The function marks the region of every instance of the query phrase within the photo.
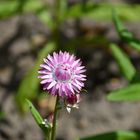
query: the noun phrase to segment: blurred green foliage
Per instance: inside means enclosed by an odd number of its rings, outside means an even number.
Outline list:
[[[0,121],[5,118],[5,113],[1,111],[0,112]]]
[[[77,139],[75,140],[139,140],[140,138],[140,133],[138,133],[130,131],[115,131],[117,132],[112,132],[101,134],[100,134],[93,136],[83,138]]]
[[[58,11],[57,6],[55,7],[59,15],[59,18],[63,21],[69,18],[80,18],[84,17],[92,19],[103,20],[111,20],[111,13],[112,7],[115,7],[116,10],[122,19],[132,21],[140,21],[140,15],[139,17],[140,9],[140,5],[136,5],[132,6],[127,4],[123,4],[113,5],[109,3],[103,3],[99,4],[88,2],[85,4],[83,4],[81,3],[70,6],[67,5],[67,1],[65,0],[60,0],[60,2],[59,2],[61,6],[59,10]],[[39,0],[1,0],[0,3],[0,19],[6,18],[16,15],[20,13],[25,13],[30,12],[41,15],[46,11],[48,13],[52,14],[50,9],[52,8],[43,1]]]
[[[8,18],[12,16],[18,15],[22,13],[24,13],[31,12],[36,13],[42,10],[43,8],[44,10],[44,6],[43,3],[39,0],[1,0],[0,3],[0,19],[3,19]]]
[[[87,3],[86,5],[78,4],[71,7],[67,10],[66,16],[69,17],[84,17],[96,20],[100,20],[104,21],[102,20],[108,21],[106,20],[111,20],[111,15],[112,7],[114,7],[119,14],[122,19],[124,20],[135,21],[139,21],[140,19],[139,12],[140,14],[140,5],[135,5],[133,6],[125,4],[119,4],[115,5],[107,3],[95,4]]]
[[[134,37],[134,35],[125,28],[122,23],[120,19],[115,10],[113,10],[112,13],[113,17],[112,15],[114,23],[116,28],[116,32],[117,31],[119,35],[122,40],[123,41],[129,44],[130,46],[131,47],[132,47],[137,50],[140,51],[140,41]]]
[[[46,57],[46,55],[55,50],[55,44],[51,42],[49,43],[39,52],[38,57],[35,63],[33,68],[29,71],[22,81],[17,92],[16,99],[16,101],[17,105],[21,112],[26,112],[28,109],[28,107],[25,101],[26,98],[31,99],[33,99],[38,96],[39,90],[39,79],[37,78],[38,76],[38,72],[40,65],[42,62],[44,57]]]
[[[129,85],[126,87],[122,88],[118,90],[113,91],[107,96],[108,100],[113,101],[140,101],[140,75],[138,71],[135,68],[131,62],[129,57],[123,51],[123,50],[116,45],[115,44],[109,45],[112,52],[112,54],[116,60],[117,63],[121,70],[123,74],[129,82]],[[117,12],[113,10],[112,13],[113,20],[117,31],[121,39],[133,48],[137,50],[138,51],[140,51],[140,41],[133,36],[132,33],[127,30],[123,25],[119,17],[116,13]]]
[[[109,99],[107,100],[116,101],[140,101],[140,83],[135,83],[137,84],[131,84],[128,86],[118,90],[114,91],[109,94],[107,98]]]

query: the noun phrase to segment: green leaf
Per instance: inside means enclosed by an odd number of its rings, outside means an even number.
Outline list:
[[[113,8],[112,13],[112,18],[114,22],[116,29],[119,34],[120,36],[121,34],[121,32],[125,30],[125,29],[121,21],[117,15],[117,14]]]
[[[31,112],[35,120],[39,126],[41,125],[44,120],[43,119],[39,113],[33,105],[27,98],[26,101],[27,102]]]
[[[115,132],[111,132],[97,135],[83,138],[77,139],[78,140],[139,140],[140,138],[140,133],[138,133],[130,131],[117,131]]]
[[[97,4],[89,2],[89,3],[84,4],[84,5],[80,3],[81,4],[78,4],[74,5],[67,9],[67,11],[64,18],[80,18],[84,17],[96,20],[111,20],[111,12],[113,6],[119,14],[124,20],[131,21],[139,21],[140,19],[139,12],[140,14],[140,6],[138,5],[132,5],[134,6],[127,4],[121,4],[113,5],[109,3],[103,3]]]
[[[18,1],[3,1],[1,2],[0,3],[0,19],[3,18],[13,15],[14,15],[17,9],[18,3]]]
[[[130,83],[132,84],[135,83],[140,83],[140,74],[137,72],[133,78]]]
[[[68,2],[65,0],[60,0],[59,3],[59,10],[58,8],[59,13],[57,14],[59,14],[59,18],[60,22],[63,22],[65,20],[64,16],[65,18],[68,8]]]
[[[13,0],[5,1],[7,0],[4,0],[0,1],[0,18],[2,19],[16,15],[23,13],[31,12],[36,13],[40,12],[42,10],[46,9],[46,5],[44,5],[44,3],[39,0]]]
[[[129,40],[129,45],[136,49],[136,50],[140,51],[140,43],[137,39],[137,41],[132,41],[134,40],[130,41]]]
[[[0,112],[0,120],[4,119],[5,117],[5,113],[4,112]]]
[[[17,92],[16,99],[17,106],[18,106],[20,111],[23,113],[27,111],[27,105],[24,100],[27,98],[30,99],[36,98],[37,95],[39,90],[39,79],[36,77],[38,77],[38,73],[39,67],[42,62],[43,58],[47,56],[48,54],[48,53],[52,52],[55,48],[55,44],[51,42],[52,43],[48,43],[40,52],[39,51],[38,58],[35,63],[34,66],[27,74],[23,79],[21,82],[21,83]]]
[[[53,29],[54,25],[54,22],[52,20],[51,14],[48,10],[44,9],[46,10],[42,10],[41,12],[37,13],[38,18],[51,29]]]
[[[47,126],[43,123],[44,121],[40,114],[33,105],[27,98],[26,101],[27,102],[31,112],[34,119],[38,125],[43,131],[45,135],[49,138],[50,134],[51,128],[50,124],[47,124]]]
[[[140,101],[140,83],[136,83],[138,84],[132,84],[128,86],[115,91],[112,91],[107,97],[108,100],[113,101]]]
[[[134,77],[136,74],[136,70],[132,63],[131,62],[129,58],[121,49],[122,48],[120,48],[116,45],[115,44],[111,44],[110,47],[110,48],[112,52],[112,54],[116,60],[118,65],[119,65],[120,68],[123,74],[127,80],[132,81]]]
[[[24,12],[32,12],[36,13],[40,11],[40,10],[44,10],[46,7],[46,6],[42,1],[38,0],[25,0],[28,1],[24,4],[23,9]]]
[[[112,13],[112,17],[117,31],[121,39],[127,43],[133,48],[139,51],[140,51],[140,41],[134,37],[132,33],[127,30],[123,25],[120,19],[115,10],[113,10]]]

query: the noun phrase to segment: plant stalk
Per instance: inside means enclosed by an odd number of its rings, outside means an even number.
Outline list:
[[[54,112],[53,123],[51,135],[51,140],[55,140],[56,130],[56,122],[57,118],[58,108],[57,109],[59,101],[59,96],[57,96],[56,99],[55,108]]]

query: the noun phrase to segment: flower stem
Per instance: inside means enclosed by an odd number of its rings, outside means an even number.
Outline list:
[[[55,140],[56,128],[56,122],[58,110],[57,105],[58,107],[59,100],[59,96],[57,96],[56,99],[55,107],[54,114],[53,123],[51,135],[51,140]]]

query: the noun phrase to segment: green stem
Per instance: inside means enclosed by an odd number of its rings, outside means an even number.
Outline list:
[[[57,96],[55,106],[54,114],[53,123],[51,135],[51,140],[55,140],[56,128],[56,122],[58,110],[57,105],[58,107],[59,97],[60,96]]]
[[[44,140],[51,140],[51,131],[46,135],[46,139]]]
[[[45,140],[50,140],[50,134],[49,134],[45,136]]]

